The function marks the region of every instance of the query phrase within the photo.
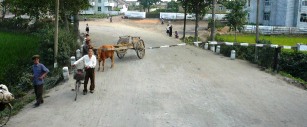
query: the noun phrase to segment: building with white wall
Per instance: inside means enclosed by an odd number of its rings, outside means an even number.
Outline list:
[[[91,7],[86,10],[81,11],[80,13],[83,14],[109,14],[109,12],[111,12],[113,8],[114,7],[116,6],[116,2],[113,0],[89,0],[89,3],[93,6]]]
[[[298,27],[307,27],[307,0],[260,0],[259,19],[259,23],[263,25],[276,26]],[[257,0],[247,0],[246,8],[249,13],[248,14],[248,19],[249,23],[256,23],[256,22]]]

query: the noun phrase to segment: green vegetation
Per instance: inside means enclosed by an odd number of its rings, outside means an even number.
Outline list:
[[[279,72],[279,74],[283,76],[291,79],[295,81],[293,82],[295,82],[301,85],[300,87],[304,87],[302,88],[307,89],[307,82],[303,80],[300,78],[294,77],[290,74],[282,71],[283,72]]]
[[[245,8],[246,1],[244,0],[240,0],[242,1],[231,1],[225,2],[224,6],[228,9],[232,10],[231,11],[230,13],[226,14],[225,19],[229,22],[225,23],[230,27],[231,30],[235,31],[235,40],[236,42],[237,32],[237,31],[241,31],[243,28],[243,26],[247,21],[246,17],[248,13],[244,8]]]
[[[295,78],[294,80],[298,81],[307,89],[306,81],[307,83],[307,71],[306,73],[307,68],[306,63],[307,65],[307,52],[303,52],[294,50],[290,50],[283,49],[280,55],[278,66],[278,70],[288,74]],[[273,48],[267,47],[258,48],[258,59],[259,60],[255,61],[255,46],[249,46],[247,47],[235,45],[236,46],[231,46],[221,45],[221,53],[229,57],[231,49],[236,51],[236,56],[241,59],[247,60],[257,64],[263,68],[267,69],[271,69],[273,66],[273,60],[275,51]],[[274,44],[290,46],[296,46],[297,43],[302,43],[306,44],[306,38],[301,35],[278,35],[274,36],[260,36],[260,43],[265,44]],[[250,34],[246,35],[241,34],[238,38],[238,42],[251,43],[255,43],[255,35]],[[234,42],[234,35],[219,35],[215,37],[217,41],[228,42]]]
[[[7,70],[8,72],[7,68],[12,65],[16,65],[18,63],[27,63],[32,62],[31,60],[31,56],[36,53],[39,45],[38,44],[38,38],[34,36],[23,34],[14,33],[10,33],[0,32],[0,60],[1,58],[0,67],[1,65],[0,72],[0,81],[4,81],[4,75]]]
[[[38,28],[39,31],[31,32],[33,33],[25,32],[8,32],[0,31],[0,51],[1,55],[0,70],[0,83],[7,85],[11,93],[15,96],[16,100],[11,102],[14,108],[14,114],[20,110],[26,104],[34,100],[34,95],[31,91],[33,90],[31,78],[32,73],[31,68],[33,62],[31,58],[33,54],[39,54],[41,57],[40,62],[49,68],[50,72],[47,77],[45,81],[45,89],[49,89],[54,87],[56,85],[63,79],[62,75],[62,67],[70,64],[69,57],[75,54],[76,49],[80,46],[75,42],[77,42],[73,32],[73,26],[68,30],[64,28],[59,28],[59,39],[58,56],[57,58],[59,67],[55,69],[53,67],[54,55],[53,51],[54,27],[50,24],[46,23]]]
[[[109,16],[106,14],[96,14],[92,15],[90,14],[86,15],[82,14],[84,15],[79,15],[79,17],[80,19],[78,20],[83,20],[84,18],[88,19],[93,18],[106,18]]]
[[[189,37],[185,37],[185,41],[183,38],[180,38],[181,41],[185,42],[185,43],[190,45],[194,45],[194,41],[195,43],[194,38],[193,36],[187,36]],[[202,40],[199,38],[198,36],[198,40]]]
[[[259,40],[269,40],[272,44],[285,45],[290,46],[294,46],[298,43],[307,43],[307,41],[306,37],[301,36],[283,35],[274,35],[270,36],[260,36]],[[237,35],[237,42],[246,43],[255,43],[255,40],[256,38],[254,34],[239,34],[241,35]],[[216,39],[217,41],[230,42],[235,42],[235,40],[234,35],[227,34],[229,35],[216,35]]]
[[[90,2],[83,0],[72,0],[60,1],[59,10],[59,24],[58,49],[58,54],[56,58],[58,62],[58,68],[53,68],[54,56],[54,36],[55,30],[53,21],[49,16],[54,17],[55,1],[38,0],[34,2],[31,0],[17,0],[13,1],[9,0],[1,0],[0,8],[5,8],[4,10],[9,11],[17,17],[10,19],[5,19],[2,15],[0,22],[0,60],[1,58],[0,67],[0,83],[7,85],[11,93],[15,96],[15,100],[10,103],[14,106],[13,114],[21,110],[23,106],[34,100],[33,88],[31,80],[32,74],[32,66],[33,62],[31,58],[33,54],[37,54],[41,55],[40,62],[49,68],[50,72],[45,80],[45,89],[50,89],[59,83],[63,78],[61,74],[62,67],[70,64],[69,61],[70,56],[74,55],[77,47],[80,47],[76,40],[79,36],[79,27],[77,19],[78,13],[79,12],[90,7]],[[30,19],[36,18],[36,22],[34,24],[28,25],[29,21],[28,19],[22,19],[20,16],[25,14],[31,17]],[[86,15],[90,18],[99,18],[97,17],[105,18],[107,15]],[[75,21],[73,25],[68,22],[71,15]],[[83,20],[81,16],[79,20]]]
[[[149,11],[152,6],[161,1],[162,0],[137,0],[142,7],[143,7],[144,11],[147,9],[147,12],[151,12]]]
[[[167,7],[166,11],[169,12],[178,12],[179,10],[179,4],[177,2],[173,1],[167,3]]]
[[[0,31],[0,53],[3,55],[0,55],[1,62],[0,63],[1,68],[0,69],[0,79],[1,83],[7,85],[11,93],[13,93],[16,99],[16,100],[12,102],[14,109],[12,113],[15,114],[26,104],[34,100],[34,95],[32,94],[25,96],[28,90],[32,88],[30,77],[31,77],[31,70],[30,70],[32,62],[31,58],[33,54],[38,54],[39,41],[38,37],[30,34],[7,32]]]

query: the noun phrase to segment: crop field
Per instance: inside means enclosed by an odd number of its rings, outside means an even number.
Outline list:
[[[13,33],[1,32],[0,30],[0,60],[1,58],[0,67],[0,79],[2,79],[7,67],[11,66],[15,66],[19,64],[16,63],[32,62],[31,57],[34,54],[38,54],[37,50],[38,48],[38,40],[35,36],[23,34]]]
[[[297,43],[306,44],[307,44],[307,39],[306,35],[297,36],[285,35],[273,36],[268,36],[260,35],[259,38],[259,40],[263,40],[263,39],[271,41],[272,44],[284,45],[289,46],[296,46]],[[251,34],[245,35],[239,35],[241,34],[237,35],[237,42],[246,43],[255,43],[256,36],[253,34],[252,36]],[[217,35],[218,40],[223,40],[225,42],[234,42],[235,38],[235,36],[233,35]]]

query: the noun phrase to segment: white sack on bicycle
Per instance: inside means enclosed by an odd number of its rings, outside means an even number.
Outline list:
[[[11,101],[15,99],[14,98],[13,94],[10,93],[6,85],[2,84],[0,86],[0,102],[5,102],[6,103]]]

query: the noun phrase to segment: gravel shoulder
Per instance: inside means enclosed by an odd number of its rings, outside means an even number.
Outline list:
[[[115,58],[115,67],[111,69],[110,60],[107,60],[104,72],[96,72],[96,86],[94,94],[80,95],[77,101],[73,100],[74,94],[71,90],[74,81],[72,78],[47,92],[44,104],[38,108],[32,108],[32,103],[28,105],[17,115],[12,118],[8,123],[8,127],[120,127],[234,127],[285,127],[292,126],[302,127],[307,125],[307,96],[306,91],[292,85],[290,85],[279,77],[266,73],[258,68],[254,65],[242,60],[230,60],[230,58],[219,55],[207,50],[188,45],[168,48],[150,49],[146,49],[146,56],[139,60],[134,50],[129,50],[123,59]],[[86,22],[90,27],[90,35],[95,46],[99,46],[103,44],[115,44],[120,36],[127,35],[136,36],[140,36],[145,42],[146,47],[152,47],[164,45],[169,45],[181,43],[178,39],[166,36],[165,27],[158,22],[155,24],[134,24],[138,21],[125,21],[119,18],[114,18],[113,23],[109,23],[107,19],[84,22],[80,22],[80,31],[84,33]]]

